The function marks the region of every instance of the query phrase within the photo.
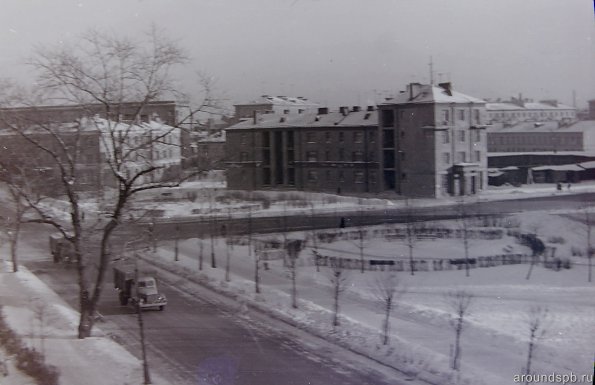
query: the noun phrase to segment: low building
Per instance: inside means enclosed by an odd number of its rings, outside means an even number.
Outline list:
[[[575,108],[570,106],[565,105],[554,100],[543,100],[535,103],[532,99],[524,99],[519,94],[519,98],[513,98],[509,101],[504,101],[490,102],[486,103],[487,117],[487,122],[491,124],[497,123],[512,124],[523,122],[540,122],[553,121],[567,123],[573,122],[577,120],[577,113]]]

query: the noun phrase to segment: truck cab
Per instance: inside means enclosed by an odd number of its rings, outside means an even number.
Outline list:
[[[158,292],[157,285],[155,278],[146,276],[138,279],[138,298],[141,308],[155,307],[159,307],[161,311],[167,303],[166,296]]]

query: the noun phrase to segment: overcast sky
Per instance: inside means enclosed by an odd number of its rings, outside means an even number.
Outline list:
[[[536,99],[554,98],[571,105],[572,91],[576,91],[578,106],[583,107],[588,99],[595,99],[595,20],[592,0],[92,0],[0,0],[0,76],[31,80],[21,63],[35,45],[68,41],[91,27],[129,35],[140,34],[154,22],[185,47],[193,59],[193,69],[204,71],[215,77],[219,88],[234,102],[247,101],[263,94],[304,96],[330,106],[367,104],[388,92],[396,92],[412,81],[429,82],[429,58],[433,57],[436,82],[450,80],[458,91],[482,98],[505,98],[522,93],[524,97]]]

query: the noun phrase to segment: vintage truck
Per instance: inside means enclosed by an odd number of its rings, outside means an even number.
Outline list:
[[[130,303],[134,305],[139,305],[141,309],[150,308],[157,308],[163,311],[167,303],[166,296],[158,291],[157,282],[155,278],[135,271],[135,265],[120,265],[113,268],[114,278],[114,287],[119,291],[119,300],[121,305],[125,306]]]
[[[67,263],[76,261],[73,244],[66,239],[62,233],[54,233],[50,235],[49,240],[50,249],[53,259],[55,263],[63,262],[67,262]]]

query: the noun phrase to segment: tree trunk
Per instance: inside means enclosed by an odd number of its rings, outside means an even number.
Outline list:
[[[461,316],[457,321],[458,323],[455,332],[456,332],[456,336],[454,349],[453,360],[453,369],[455,370],[459,370],[460,366],[460,338],[462,331],[462,324],[463,320]]]
[[[388,297],[386,301],[385,312],[385,319],[383,325],[383,345],[387,345],[389,340],[390,320],[390,315],[392,308],[392,300]]]
[[[291,257],[290,266],[291,270],[292,288],[292,308],[296,309],[298,308],[297,301],[297,297],[296,276],[296,263],[295,258]]]
[[[19,225],[15,228],[15,233],[11,235],[10,244],[11,261],[13,266],[13,272],[18,272],[18,262],[17,249],[18,247]]]

